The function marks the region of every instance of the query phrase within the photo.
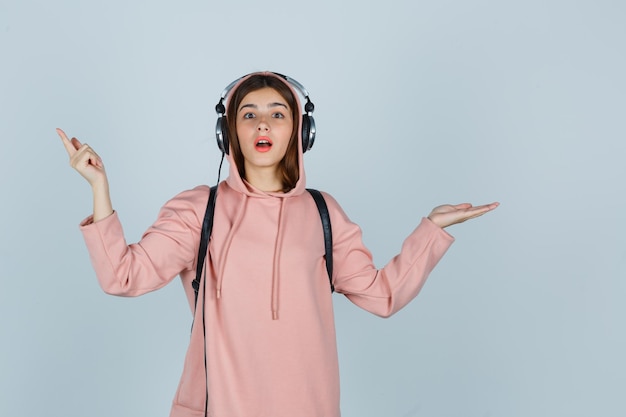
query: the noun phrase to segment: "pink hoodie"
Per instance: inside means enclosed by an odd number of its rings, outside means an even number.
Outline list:
[[[205,297],[201,287],[189,346],[180,383],[171,410],[171,417],[204,417],[206,389],[208,383],[208,417],[339,417],[339,378],[332,299],[324,258],[324,243],[319,213],[311,196],[306,192],[302,153],[300,148],[300,181],[289,193],[267,193],[256,189],[241,179],[231,159],[229,177],[219,185],[212,237],[205,266],[207,283]],[[180,274],[192,311],[194,299],[191,283],[194,278],[202,222],[209,194],[208,186],[201,186],[181,193],[165,204],[155,222],[136,244],[127,245],[116,213],[95,223],[89,217],[80,224],[98,280],[106,293],[123,296],[136,296],[158,289]],[[382,269],[375,269],[370,252],[363,246],[360,227],[351,222],[333,198],[324,194],[329,209],[333,232],[334,282],[336,292],[344,294],[356,305],[385,318],[399,310],[416,296],[431,271],[454,240],[449,234],[425,218],[403,243],[401,252]],[[203,350],[206,342],[207,379]]]

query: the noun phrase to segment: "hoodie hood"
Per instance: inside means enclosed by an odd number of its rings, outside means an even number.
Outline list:
[[[248,196],[261,197],[280,197],[284,198],[302,194],[306,188],[306,181],[304,168],[302,142],[302,120],[303,110],[299,94],[289,82],[282,77],[272,72],[265,71],[252,73],[241,78],[235,85],[228,94],[225,105],[227,107],[230,99],[243,82],[252,76],[257,75],[271,76],[277,79],[288,87],[294,96],[297,104],[295,124],[297,122],[297,138],[299,178],[295,187],[286,193],[278,192],[267,192],[259,190],[243,179],[239,174],[238,168],[233,157],[232,146],[230,146],[229,152],[226,156],[229,164],[229,175],[226,181],[231,188]]]

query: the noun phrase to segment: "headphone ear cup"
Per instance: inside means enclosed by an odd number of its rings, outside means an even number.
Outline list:
[[[315,139],[315,123],[313,117],[308,115],[309,114],[304,114],[302,118],[302,145],[303,153],[311,149],[314,143]]]
[[[302,144],[302,148],[303,152],[306,152],[309,148],[309,142],[310,122],[308,116],[306,114],[302,116],[302,129],[301,134]]]
[[[307,113],[302,116],[302,151],[303,153],[307,151],[312,148],[315,141],[315,121],[311,115],[310,117]]]
[[[220,150],[224,153],[228,155],[229,153],[229,142],[227,133],[228,127],[227,121],[225,116],[219,116],[217,120],[216,127],[216,136],[217,144]]]

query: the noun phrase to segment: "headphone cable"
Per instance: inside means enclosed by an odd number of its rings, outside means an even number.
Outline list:
[[[207,358],[206,329],[205,314],[206,306],[205,308],[206,286],[206,270],[208,266],[208,263],[206,263],[204,268],[203,291],[202,300],[203,298],[202,317],[203,328],[204,356],[205,378],[205,385],[206,389],[205,398],[205,417],[208,416],[208,403],[209,399],[208,386],[208,373]],[[217,182],[215,190],[216,196],[217,198],[217,188],[218,190],[221,175],[221,171],[225,155],[223,151],[222,154],[218,170]],[[210,236],[207,238],[210,239]]]

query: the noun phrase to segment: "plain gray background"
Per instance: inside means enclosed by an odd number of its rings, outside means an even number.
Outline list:
[[[160,291],[133,300],[106,296],[99,288],[77,225],[92,210],[88,184],[68,166],[67,156],[54,130],[57,126],[92,145],[103,157],[110,179],[114,205],[122,218],[128,241],[136,241],[155,218],[162,204],[181,190],[216,181],[219,156],[214,140],[215,104],[227,83],[248,72],[268,69],[288,74],[306,85],[315,104],[319,139],[305,158],[309,186],[331,192],[364,231],[364,239],[381,267],[399,250],[402,240],[434,206],[444,203],[501,201],[502,206],[485,217],[448,229],[457,239],[414,302],[388,321],[374,317],[335,295],[341,369],[342,409],[344,417],[486,416],[624,416],[626,377],[624,319],[626,314],[625,163],[626,145],[626,7],[622,1],[423,1],[419,0],[290,2],[128,1],[0,1],[0,176],[2,195],[0,210],[0,416],[167,416],[181,370],[192,318],[178,279]]]

